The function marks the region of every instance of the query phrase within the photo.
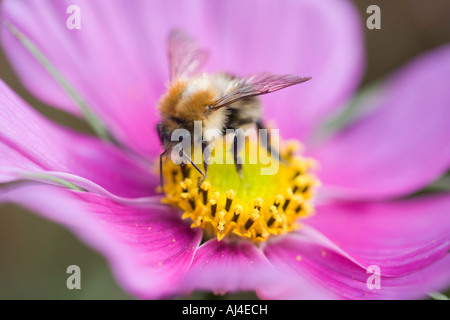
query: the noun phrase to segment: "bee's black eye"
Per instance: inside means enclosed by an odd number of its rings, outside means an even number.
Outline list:
[[[170,117],[170,119],[179,125],[185,125],[186,123],[186,121],[180,118],[176,117]]]

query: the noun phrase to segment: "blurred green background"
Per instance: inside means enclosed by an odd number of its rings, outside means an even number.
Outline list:
[[[57,224],[47,221],[28,211],[13,205],[0,206],[0,299],[131,299],[115,282],[104,258],[84,245],[70,233]],[[366,9],[372,3],[381,7],[381,30],[365,30],[365,37],[368,60],[367,71],[364,78],[363,85],[392,71],[420,53],[450,41],[450,1],[446,0],[425,1],[421,0],[396,0],[392,1],[368,0],[353,1],[359,9],[364,22],[367,16]],[[0,48],[0,76],[8,85],[33,106],[48,117],[63,124],[90,133],[89,127],[78,119],[48,107],[36,99],[25,90],[11,68]],[[68,290],[66,286],[66,268],[73,264],[80,266],[82,273],[82,290]],[[223,298],[250,299],[256,298],[252,293],[246,294],[228,295]],[[210,294],[196,293],[189,298],[198,299],[209,299],[214,297]]]

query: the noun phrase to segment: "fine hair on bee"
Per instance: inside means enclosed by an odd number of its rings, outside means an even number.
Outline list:
[[[170,33],[168,41],[168,51],[170,70],[170,81],[167,90],[158,103],[158,107],[160,114],[160,121],[157,125],[157,132],[164,151],[160,154],[160,182],[163,191],[163,178],[162,173],[163,159],[180,141],[172,141],[172,133],[178,129],[183,129],[193,133],[194,127],[194,121],[201,121],[203,133],[208,130],[215,129],[224,136],[227,130],[236,130],[247,125],[255,125],[258,130],[265,129],[262,120],[262,108],[258,96],[277,91],[310,80],[312,77],[301,77],[290,75],[279,75],[268,73],[261,73],[240,77],[223,72],[209,73],[200,73],[208,57],[208,52],[198,46],[194,40],[180,30],[175,30]],[[242,177],[242,165],[238,162],[237,135],[235,135],[232,142],[233,159],[237,171]],[[182,155],[199,173],[203,178],[207,178],[207,162],[203,159],[204,172],[193,162],[188,154],[183,150]],[[270,136],[262,145],[266,148],[270,143]],[[206,148],[207,144],[201,141],[202,151]],[[183,171],[185,164],[181,164]]]

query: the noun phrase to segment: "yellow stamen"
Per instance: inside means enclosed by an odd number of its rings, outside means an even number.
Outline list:
[[[208,168],[208,178],[199,181],[199,173],[187,164],[184,177],[179,166],[175,165],[169,158],[165,162],[163,168],[165,196],[163,202],[179,208],[184,211],[182,218],[192,220],[191,227],[205,229],[205,236],[216,237],[219,241],[226,237],[242,237],[258,243],[266,240],[270,237],[290,232],[300,227],[296,220],[312,215],[315,210],[312,201],[316,187],[321,184],[311,171],[315,168],[315,161],[296,154],[297,147],[290,145],[280,148],[280,155],[284,160],[277,163],[279,167],[277,174],[267,175],[261,174],[261,168],[267,168],[266,159],[263,165],[256,154],[257,161],[250,161],[255,156],[251,154],[247,155],[248,162],[242,165],[243,179],[237,172],[228,147],[221,150],[217,148],[213,151],[216,159],[223,157],[223,164],[210,164]],[[253,150],[255,143],[248,139],[242,152]]]
[[[257,210],[261,210],[262,205],[263,201],[261,198],[257,198],[256,200],[255,198],[254,204],[254,208],[259,209]]]
[[[243,213],[243,207],[240,205],[236,205],[235,209],[234,210],[234,214],[232,220],[233,222],[237,222],[237,221],[242,213]]]

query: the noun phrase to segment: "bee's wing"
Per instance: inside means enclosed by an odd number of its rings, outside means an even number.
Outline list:
[[[290,86],[295,85],[310,80],[312,77],[299,77],[291,75],[276,75],[268,73],[262,73],[249,76],[242,79],[236,84],[236,88],[229,93],[218,99],[210,107],[211,110],[222,108],[245,98],[266,94],[280,90]]]
[[[179,30],[174,30],[169,34],[168,49],[171,79],[184,75],[185,76],[189,76],[193,74],[198,73],[206,61],[209,55],[207,51],[200,48],[196,42],[190,37],[181,31]]]

